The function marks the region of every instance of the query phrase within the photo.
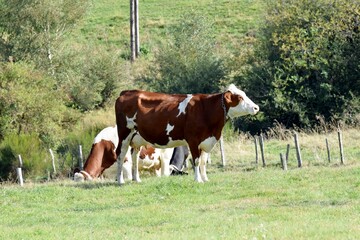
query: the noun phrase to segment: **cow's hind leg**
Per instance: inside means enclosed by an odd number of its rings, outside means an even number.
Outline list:
[[[197,144],[193,146],[193,144],[191,147],[189,143],[189,146],[192,157],[192,163],[194,167],[194,178],[195,182],[197,182],[202,183],[203,181],[201,176],[200,175],[200,151]]]

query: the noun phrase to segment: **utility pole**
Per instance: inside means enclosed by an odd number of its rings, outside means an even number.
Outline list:
[[[138,6],[138,0],[130,0],[130,42],[131,54],[130,58],[132,62],[139,56],[139,44],[140,46],[139,37],[139,26],[138,21],[139,23]]]
[[[135,52],[136,58],[139,57],[140,48],[140,44],[139,29],[139,16],[138,12],[139,8],[139,0],[135,0]]]

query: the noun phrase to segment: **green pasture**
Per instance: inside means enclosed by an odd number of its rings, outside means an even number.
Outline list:
[[[120,187],[113,181],[76,184],[69,181],[65,181],[42,184],[28,184],[24,187],[8,186],[1,186],[1,198],[0,239],[159,239],[357,239],[360,233],[360,194],[359,165],[337,167],[315,167],[291,170],[286,172],[278,168],[260,168],[249,171],[217,170],[209,173],[210,182],[203,184],[193,183],[193,175],[163,178],[150,177],[144,178],[142,183],[129,183]]]
[[[217,35],[217,39],[227,45],[234,47],[248,33],[253,33],[263,19],[263,14],[265,10],[265,4],[263,0],[238,0],[232,1],[220,0],[216,1],[212,0],[201,0],[197,1],[187,0],[176,1],[156,0],[147,0],[145,1],[139,0],[139,21],[140,43],[142,47],[151,49],[163,41],[166,36],[166,32],[170,27],[178,22],[184,14],[193,11],[208,18],[214,24],[214,28]],[[129,1],[107,0],[102,1],[92,1],[87,15],[84,19],[76,28],[72,35],[77,41],[93,42],[110,48],[125,49],[129,48]]]
[[[102,181],[75,184],[72,180],[60,179],[45,183],[26,181],[24,187],[8,183],[0,184],[0,239],[176,239],[358,239],[360,232],[360,180],[359,143],[360,133],[355,129],[343,130],[345,165],[340,165],[336,131],[328,134],[299,134],[299,140],[303,155],[303,167],[298,169],[294,149],[291,137],[286,140],[265,139],[267,166],[263,168],[260,161],[256,166],[253,140],[244,135],[236,136],[225,136],[225,146],[226,166],[222,168],[219,147],[215,146],[208,169],[209,182],[202,184],[194,183],[192,172],[189,168],[189,175],[160,178],[142,173],[142,183],[129,182],[119,188],[115,181],[114,170],[115,166],[107,171],[107,178]],[[283,171],[280,165],[279,152],[285,152],[287,143],[291,145],[288,171]],[[325,136],[330,140],[332,159],[329,164],[323,145]]]

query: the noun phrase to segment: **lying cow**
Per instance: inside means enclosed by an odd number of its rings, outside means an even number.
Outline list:
[[[250,100],[243,91],[239,90],[235,85],[231,84],[225,92],[214,94],[169,94],[150,92],[138,90],[129,90],[121,92],[115,104],[116,122],[118,127],[119,145],[116,151],[118,158],[118,165],[117,178],[120,185],[125,182],[121,171],[127,150],[130,144],[135,147],[135,151],[139,151],[140,146],[151,145],[157,148],[170,148],[185,145],[189,146],[192,157],[192,163],[194,167],[195,182],[201,182],[208,181],[206,170],[206,161],[207,155],[212,149],[221,136],[222,129],[228,118],[233,118],[250,114],[254,115],[259,111],[259,107]]]

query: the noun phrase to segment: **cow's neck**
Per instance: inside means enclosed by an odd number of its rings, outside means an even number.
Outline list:
[[[99,177],[101,173],[101,166],[96,166],[93,164],[91,164],[92,160],[86,162],[83,170],[81,171],[83,175],[87,178],[91,180]]]
[[[205,111],[209,114],[208,119],[210,119],[210,126],[215,130],[214,134],[218,140],[219,136],[220,137],[222,129],[224,126],[227,120],[227,114],[228,108],[226,105],[224,97],[224,93],[220,93],[218,94],[210,95],[209,98],[208,105],[205,107],[212,110],[210,111]]]
[[[224,116],[224,123],[223,127],[225,125],[229,118],[227,115],[228,110],[225,103],[225,97],[223,92],[221,95],[221,106],[223,110]]]

